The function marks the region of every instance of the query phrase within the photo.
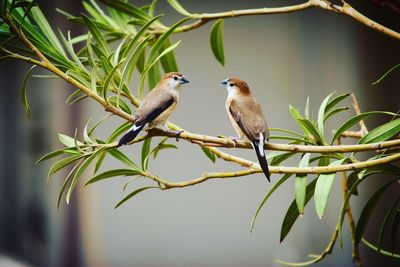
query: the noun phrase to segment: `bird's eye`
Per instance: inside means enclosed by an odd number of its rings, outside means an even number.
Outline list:
[[[179,77],[175,76],[172,78],[176,81],[179,79],[177,78]]]
[[[234,86],[234,83],[230,83],[229,86],[232,87]]]

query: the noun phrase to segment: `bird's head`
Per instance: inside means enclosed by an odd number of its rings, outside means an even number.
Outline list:
[[[184,75],[178,72],[171,72],[165,74],[161,81],[163,85],[172,90],[177,90],[181,88],[179,87],[183,84],[189,83],[189,82]]]
[[[231,97],[237,95],[245,95],[250,94],[250,90],[248,85],[247,84],[247,83],[240,79],[235,77],[234,77],[223,80],[221,83],[226,87],[226,88],[228,92],[228,97]]]

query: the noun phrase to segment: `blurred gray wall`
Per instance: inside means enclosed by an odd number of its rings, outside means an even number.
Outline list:
[[[278,266],[274,259],[301,261],[310,253],[320,253],[327,243],[334,228],[341,201],[340,180],[336,179],[327,212],[322,220],[317,219],[312,201],[307,207],[304,218],[299,219],[286,240],[279,245],[280,227],[288,206],[293,198],[293,180],[289,181],[276,192],[258,218],[253,235],[248,234],[251,218],[260,201],[271,186],[261,174],[229,180],[214,180],[189,188],[164,191],[146,191],[115,211],[113,205],[131,190],[148,183],[145,179],[136,180],[125,192],[121,188],[127,180],[122,178],[99,183],[83,190],[76,190],[72,204],[56,210],[56,199],[64,174],[56,175],[50,184],[46,184],[46,172],[51,163],[33,165],[40,155],[59,147],[56,134],[60,132],[72,135],[77,127],[80,133],[87,118],[100,119],[105,111],[90,100],[71,107],[63,104],[70,87],[61,81],[31,79],[28,90],[29,99],[32,106],[32,118],[27,120],[19,103],[21,80],[27,66],[8,61],[0,64],[0,123],[1,127],[0,138],[0,251],[37,266]],[[290,14],[238,18],[224,21],[226,67],[221,67],[211,54],[208,38],[210,24],[191,32],[175,35],[173,39],[183,41],[176,51],[179,67],[192,82],[182,90],[180,105],[171,120],[192,132],[214,135],[234,135],[224,108],[226,91],[218,82],[230,76],[239,76],[246,80],[261,103],[270,127],[297,129],[288,111],[289,104],[303,110],[307,96],[311,97],[311,106],[315,112],[323,98],[334,90],[339,93],[352,91],[356,94],[363,110],[386,110],[397,111],[399,107],[399,75],[395,74],[376,86],[370,86],[380,75],[400,61],[399,42],[378,33],[346,17],[316,9]],[[180,141],[178,150],[161,153],[157,160],[150,162],[150,171],[172,181],[181,181],[197,177],[205,171],[239,170],[237,166],[223,162],[211,163],[196,146]],[[214,12],[235,9],[283,5],[294,1],[206,1],[182,1],[182,5],[192,12]],[[344,251],[335,247],[334,254],[315,266],[352,266],[349,241],[346,237]],[[399,19],[386,10],[378,9],[366,0],[360,8],[367,14],[399,30]],[[378,256],[361,244],[362,256],[369,267],[379,263],[397,267],[397,262]],[[79,1],[46,1],[48,14],[52,14],[55,5],[77,14],[80,10]],[[157,12],[166,14],[164,21],[169,24],[180,18],[164,1],[160,1]],[[122,119],[114,118],[98,130],[98,136],[106,137],[121,123]],[[58,28],[80,32],[77,28],[56,16]],[[141,145],[122,148],[138,161]],[[233,154],[256,160],[251,151],[228,150]],[[121,166],[108,157],[103,170]],[[360,191],[360,204],[371,191],[366,187]],[[140,6],[148,1],[134,1]],[[279,175],[272,175],[273,182],[278,179]],[[355,207],[356,219],[360,209]],[[132,88],[138,85],[135,79]],[[295,160],[284,164],[295,164]]]

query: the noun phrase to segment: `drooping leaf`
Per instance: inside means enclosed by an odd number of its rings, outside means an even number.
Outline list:
[[[90,18],[83,14],[82,17],[84,23],[85,23],[89,30],[91,34],[95,40],[98,45],[98,47],[102,53],[106,55],[107,56],[111,53],[110,49],[103,35],[100,31],[96,25]]]
[[[258,207],[254,215],[253,216],[250,227],[250,231],[248,232],[252,233],[254,227],[255,221],[257,217],[264,205],[270,197],[279,187],[282,184],[292,176],[292,174],[285,174],[276,182],[273,185],[261,202]]]
[[[314,194],[314,198],[316,210],[318,217],[321,219],[323,215],[327,205],[333,182],[335,177],[335,173],[330,173],[328,174],[321,174],[318,176]],[[342,164],[346,159],[341,159],[343,160],[334,161],[334,162],[329,165],[331,166],[337,166]]]
[[[116,169],[112,170],[106,171],[97,175],[93,177],[85,183],[85,186],[92,184],[99,181],[113,177],[120,176],[131,176],[140,175],[143,173],[139,170],[133,169]]]
[[[159,188],[155,186],[149,186],[147,187],[143,187],[136,190],[129,194],[118,203],[115,207],[115,209],[122,205],[124,203],[128,200],[130,199],[139,193],[145,190],[147,190],[153,188]]]
[[[215,22],[211,28],[210,33],[210,44],[214,57],[222,64],[220,65],[225,65],[224,49],[223,38],[223,28],[224,20],[220,19]]]
[[[148,156],[150,152],[151,140],[151,138],[147,138],[143,143],[142,147],[141,156],[142,170],[146,171],[148,166],[148,161],[146,161],[146,159]]]
[[[63,154],[78,155],[80,154],[76,149],[75,147],[67,147],[69,148],[64,148],[53,151],[48,153],[44,155],[35,162],[35,165],[41,162]]]
[[[58,210],[61,203],[61,200],[63,196],[65,190],[67,186],[70,181],[71,177],[75,174],[77,169],[81,166],[83,160],[82,159],[79,163],[74,166],[68,174],[66,178],[65,178],[59,193],[58,195],[57,204],[57,208]]]
[[[30,109],[29,104],[27,99],[26,90],[27,86],[26,88],[27,81],[30,76],[30,75],[36,66],[37,65],[33,65],[28,71],[25,76],[23,80],[22,87],[21,101],[24,108],[26,114],[29,119],[30,117]]]
[[[139,169],[139,167],[131,160],[124,154],[119,150],[115,148],[112,148],[107,150],[108,153],[121,162],[134,169]]]
[[[381,225],[379,233],[377,248],[378,246],[378,253],[382,248],[383,237],[384,235],[385,229],[388,229],[389,219],[392,215],[393,217],[394,211],[395,213],[397,209],[398,211],[398,204],[400,201],[400,197],[398,197],[393,203],[389,209],[388,210]],[[392,235],[395,233],[391,232],[391,236]]]
[[[201,146],[201,148],[205,155],[214,163],[215,163],[216,159],[216,157],[214,153],[209,149],[207,147]]]
[[[318,113],[318,118],[317,122],[318,130],[321,134],[323,137],[324,133],[324,120],[327,106],[328,102],[333,95],[335,93],[332,93],[326,97],[321,104]]]
[[[282,224],[280,238],[280,242],[282,242],[290,231],[295,222],[299,216],[300,215],[295,199],[291,204],[286,214]],[[305,204],[307,204],[309,200],[310,200],[314,193],[314,190],[317,179],[315,179],[307,185],[306,192],[306,199]]]
[[[307,174],[297,174],[295,178],[294,184],[295,198],[298,210],[300,214],[304,214],[304,208],[306,200],[306,196],[307,178]],[[302,157],[299,164],[299,168],[308,167],[309,162],[311,154],[307,153],[302,156]]]
[[[358,245],[361,240],[362,237],[366,228],[368,222],[378,202],[384,193],[387,188],[394,182],[398,180],[397,179],[393,179],[381,187],[373,194],[364,207],[362,211],[359,219],[356,226],[354,239],[355,245]]]
[[[183,15],[188,17],[192,17],[194,15],[190,13],[187,10],[183,8],[181,4],[176,0],[167,0],[167,1],[171,6],[172,7],[179,13]]]
[[[107,143],[113,142],[119,136],[123,133],[127,131],[128,129],[132,127],[132,123],[130,122],[125,122],[122,124],[117,128],[114,131],[109,137],[107,140]]]
[[[65,158],[59,161],[58,161],[50,167],[47,180],[50,181],[50,177],[58,171],[62,169],[72,163],[86,156],[81,154],[80,154],[78,155],[73,155]]]
[[[119,97],[116,95],[112,95],[112,96],[108,98],[108,102],[114,106],[121,109],[122,110],[127,113],[130,114],[132,113],[130,108],[128,104],[123,100],[121,99],[116,99]]]
[[[395,119],[376,128],[372,130],[362,138],[360,139],[358,143],[360,144],[373,143],[385,141],[391,138],[396,135],[400,134],[400,119]]]
[[[332,139],[331,144],[333,144],[338,137],[345,131],[350,129],[353,126],[362,120],[363,120],[373,115],[383,114],[388,115],[395,116],[396,114],[391,112],[381,111],[370,111],[372,112],[368,112],[362,113],[353,117],[348,120],[337,129]]]

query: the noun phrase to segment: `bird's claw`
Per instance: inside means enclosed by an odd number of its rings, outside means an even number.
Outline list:
[[[185,131],[181,130],[178,130],[176,131],[170,131],[175,134],[176,141],[178,142],[179,140],[180,134]]]
[[[237,141],[240,140],[240,137],[229,136],[229,139],[233,142],[233,146],[236,147]]]

